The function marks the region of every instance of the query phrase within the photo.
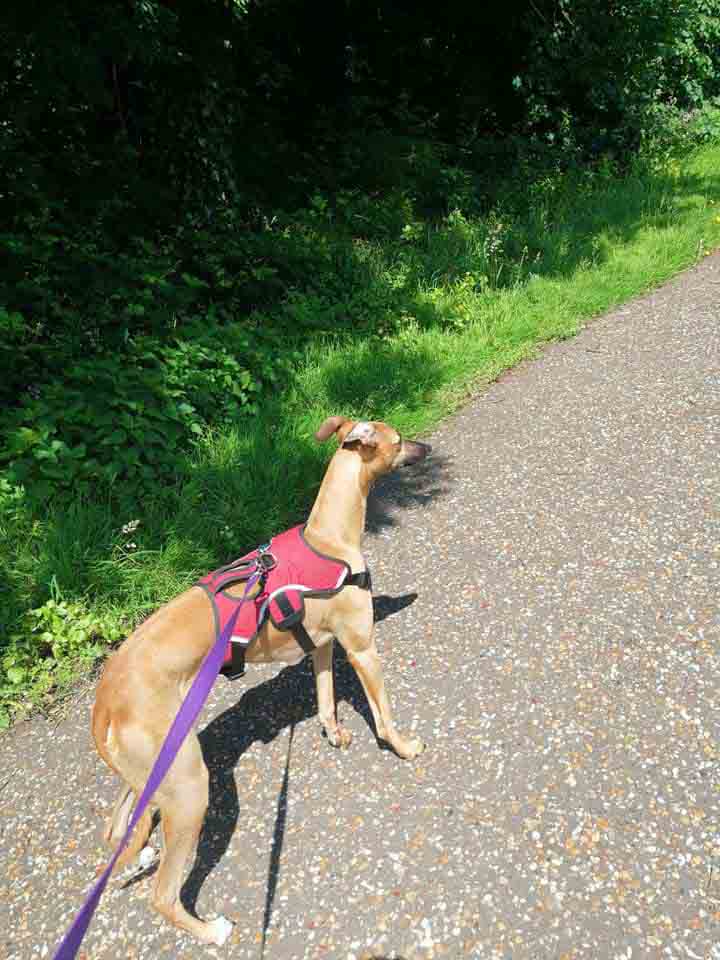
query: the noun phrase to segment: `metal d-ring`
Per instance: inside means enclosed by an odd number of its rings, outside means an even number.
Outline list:
[[[257,564],[260,571],[264,574],[270,572],[273,568],[277,566],[277,560],[276,558],[269,549],[269,543],[258,548]]]

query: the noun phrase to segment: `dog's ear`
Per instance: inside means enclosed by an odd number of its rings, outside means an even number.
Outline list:
[[[343,446],[356,442],[364,446],[377,447],[377,431],[372,423],[365,421],[359,421],[342,440]]]
[[[323,442],[328,439],[331,435],[335,433],[347,422],[347,418],[340,416],[333,416],[326,419],[315,434],[315,439],[319,442]]]

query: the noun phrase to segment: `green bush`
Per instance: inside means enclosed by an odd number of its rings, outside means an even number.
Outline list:
[[[67,681],[76,673],[78,664],[92,662],[104,654],[123,635],[116,618],[108,616],[103,618],[89,612],[83,604],[54,598],[49,600],[39,608],[29,610],[0,652],[0,729],[8,726],[12,712],[31,701],[39,705],[50,691]]]
[[[62,376],[30,389],[19,404],[4,417],[0,459],[12,484],[23,485],[39,500],[63,490],[77,496],[98,488],[120,484],[131,495],[173,480],[194,437],[200,436],[209,423],[217,424],[257,412],[260,393],[270,388],[291,361],[291,354],[276,355],[276,337],[263,332],[250,333],[241,327],[227,328],[187,324],[180,335],[163,341],[153,336],[136,336],[122,352],[79,359],[67,353],[67,364]]]
[[[526,102],[525,130],[566,153],[586,157],[611,151],[622,156],[637,147],[648,126],[656,131],[668,121],[672,126],[675,115],[698,107],[705,99],[720,93],[720,0],[610,0],[601,4],[592,0],[555,0],[539,16],[526,67],[513,81]]]

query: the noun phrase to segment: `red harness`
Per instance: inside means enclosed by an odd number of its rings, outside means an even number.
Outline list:
[[[268,616],[279,630],[291,630],[305,653],[309,653],[316,648],[303,625],[305,597],[331,597],[345,587],[352,585],[371,590],[370,571],[353,574],[347,562],[321,554],[307,543],[303,533],[305,525],[298,525],[275,537],[267,544],[200,579],[195,585],[204,590],[212,603],[217,638],[241,601],[225,591],[230,585],[247,580],[258,569],[262,570],[261,585],[256,596],[245,603],[240,612],[227,648],[221,672],[231,680],[243,675],[245,650],[258,634]]]

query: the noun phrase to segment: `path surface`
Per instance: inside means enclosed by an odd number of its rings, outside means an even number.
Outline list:
[[[376,584],[379,644],[400,726],[418,728],[429,748],[413,765],[377,748],[361,692],[346,663],[337,668],[342,717],[356,737],[348,752],[336,752],[320,737],[309,668],[254,668],[245,682],[217,684],[201,739],[213,772],[211,810],[186,892],[202,916],[220,910],[238,922],[224,948],[201,948],[157,918],[148,908],[149,876],[108,890],[85,943],[88,959],[226,957],[259,960],[461,957],[548,960],[720,958],[720,880],[720,602],[720,256],[713,256],[663,288],[591,324],[584,332],[503,378],[435,432],[433,463],[385,483],[375,502],[366,545]],[[97,828],[117,789],[90,747],[87,697],[59,728],[34,720],[0,740],[0,957],[49,957],[104,856]]]

